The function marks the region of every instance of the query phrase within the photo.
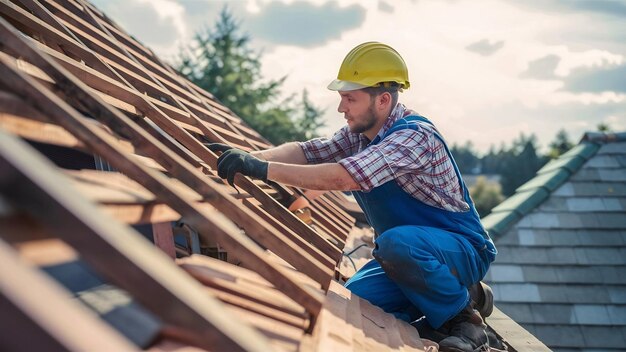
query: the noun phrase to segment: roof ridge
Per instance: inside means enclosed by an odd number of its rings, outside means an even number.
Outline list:
[[[581,142],[587,141],[591,142],[600,143],[604,143],[621,142],[626,141],[626,132],[587,132],[582,136]]]
[[[594,132],[588,132],[578,144],[557,158],[550,161],[539,170],[534,177],[516,189],[515,193],[506,199],[492,210],[492,212],[481,220],[485,229],[489,232],[491,237],[495,239],[501,236],[524,216],[529,213],[549,198],[550,194],[565,182],[582,167],[585,162],[595,155],[600,148],[600,143],[607,143],[607,141],[626,140],[626,133],[598,133],[603,136],[598,135]]]

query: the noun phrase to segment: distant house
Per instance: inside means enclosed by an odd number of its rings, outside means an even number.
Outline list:
[[[515,194],[498,206],[483,221],[495,239],[499,253],[485,279],[493,288],[497,307],[555,351],[626,351],[626,132],[620,133],[587,133],[578,145],[562,156],[544,166],[535,177],[517,189]]]

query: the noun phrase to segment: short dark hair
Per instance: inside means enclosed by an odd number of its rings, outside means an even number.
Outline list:
[[[396,82],[380,82],[377,86],[369,87],[362,89],[369,94],[372,99],[386,92],[391,94],[392,100],[392,110],[397,103],[399,99],[399,95],[400,85]]]

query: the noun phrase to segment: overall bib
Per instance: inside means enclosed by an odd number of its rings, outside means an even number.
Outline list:
[[[373,255],[376,259],[369,262],[346,283],[346,287],[356,294],[399,318],[410,322],[424,315],[431,326],[436,329],[459,312],[470,302],[468,287],[482,279],[487,271],[497,252],[493,243],[482,225],[457,166],[441,136],[435,130],[435,137],[442,142],[453,165],[466,202],[470,208],[463,212],[452,212],[427,205],[408,194],[393,180],[373,189],[369,192],[352,192],[377,235]],[[408,116],[397,121],[382,137],[375,138],[368,146],[375,145],[394,132],[404,129],[419,129],[420,124],[433,124],[423,116]]]

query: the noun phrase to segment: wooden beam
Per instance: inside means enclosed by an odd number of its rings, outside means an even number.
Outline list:
[[[261,336],[246,326],[235,321],[223,311],[221,306],[202,291],[198,283],[185,275],[164,255],[150,245],[137,233],[105,216],[72,189],[68,181],[51,164],[23,142],[0,131],[0,193],[16,208],[29,214],[77,250],[85,261],[114,284],[126,290],[148,309],[165,321],[181,328],[188,332],[189,343],[208,349],[249,350],[264,351],[268,347]]]
[[[143,101],[135,101],[135,104],[144,106],[141,108],[150,110],[148,114],[152,119],[156,117],[155,121],[171,135],[184,142],[188,146],[191,144],[190,150],[193,149],[195,154],[202,153],[205,158],[212,158],[211,162],[215,163],[216,157],[205,148],[196,140],[183,130],[171,122],[171,120],[159,110],[144,99]],[[190,185],[195,189],[199,191],[204,195],[211,195],[211,191],[206,191],[206,181],[199,184],[195,178],[195,184]],[[284,255],[286,247],[281,248],[269,245],[277,252],[283,252],[284,257],[291,261],[296,260],[296,262],[303,259],[296,255]],[[251,230],[248,221],[242,221],[232,216],[230,218],[235,218],[237,223],[244,227],[247,231],[252,233],[259,232],[255,229]],[[296,264],[301,270],[309,273],[316,268],[309,265],[302,265]],[[265,202],[276,202],[268,195],[257,192],[257,196],[264,197]],[[326,275],[322,276],[312,275],[319,280],[327,281]],[[167,170],[175,174],[174,166],[170,165]],[[116,124],[107,119],[106,124],[113,127]],[[269,236],[265,236],[265,242],[274,239]],[[28,14],[22,14],[20,18],[28,18]],[[318,236],[310,230],[306,234]],[[118,128],[127,130],[126,126],[121,126]],[[123,134],[128,131],[117,131]],[[84,103],[84,97],[79,103]],[[253,187],[258,190],[258,187],[254,186]]]
[[[325,241],[309,227],[271,198],[252,183],[248,182],[243,179],[240,186],[262,201],[264,205],[271,213],[279,218],[306,240],[314,244],[337,261],[341,259],[341,252],[331,244]],[[74,24],[80,25],[94,35],[100,36],[95,42],[100,44],[96,47],[89,45],[92,49],[97,50],[104,55],[108,52],[101,50],[108,40],[111,45],[119,47],[127,58],[125,62],[131,61],[135,69],[139,70],[153,81],[162,94],[175,101],[179,106],[184,107],[180,100],[160,83],[161,76],[155,76],[143,67],[140,62],[127,51],[119,42],[111,41],[111,36],[95,16],[88,11],[84,16],[101,27],[98,30],[90,27],[79,19],[73,18]],[[149,117],[158,117],[155,121],[162,127],[182,141],[189,150],[193,150],[195,154],[206,160],[209,158],[208,162],[212,163],[213,159],[204,148],[198,149],[197,141],[190,140],[187,136],[169,128],[168,121],[157,115],[146,112]],[[200,121],[191,111],[187,110],[191,118],[192,126],[200,128],[202,134],[208,136],[212,141],[224,142],[223,137],[218,134]],[[144,105],[140,102],[134,101],[135,106]],[[108,57],[119,59],[121,54]],[[159,106],[163,107],[168,104],[158,102]],[[94,43],[91,39],[88,43]],[[63,9],[58,9],[60,13]],[[145,107],[141,109],[145,112]]]
[[[26,264],[6,242],[0,239],[0,311],[0,349],[8,351],[76,351],[104,350],[109,351],[138,351],[139,349],[104,322],[98,319],[93,312],[71,300],[71,294],[40,271]]]
[[[341,257],[340,251],[336,251],[330,243],[322,241],[323,239],[299,219],[258,188],[246,179],[242,178],[240,184],[247,192],[254,192],[252,195],[261,200],[270,212],[286,223],[286,225],[295,229],[297,233],[306,234],[305,238],[320,248],[327,253],[331,253],[331,257],[337,262]],[[224,138],[201,122],[199,118],[190,111],[181,103],[177,97],[167,90],[151,72],[145,69],[139,61],[134,57],[118,42],[114,41],[110,41],[111,35],[95,16],[87,9],[87,17],[110,37],[102,37],[103,41],[109,40],[112,46],[118,47],[123,53],[126,56],[135,63],[136,67],[149,77],[150,77],[155,84],[159,85],[161,92],[169,98],[175,101],[177,105],[184,108],[189,114],[194,127],[199,127],[203,135],[208,136],[211,140],[219,142],[224,142]],[[189,141],[185,144],[190,150],[194,150],[195,143]],[[326,225],[333,228],[334,224],[326,220]],[[203,150],[199,150],[200,154],[195,153],[200,156],[207,153]],[[143,62],[148,61],[140,56]]]
[[[161,222],[159,223],[153,223],[152,226],[153,234],[153,238],[155,245],[171,258],[174,259],[176,258],[176,253],[175,248],[173,231],[171,222]]]
[[[211,233],[228,250],[235,251],[280,288],[290,292],[314,315],[322,305],[320,299],[292,280],[287,272],[266,260],[257,245],[234,229],[226,218],[221,219],[198,208],[192,204],[184,197],[169,189],[163,180],[163,176],[136,163],[102,136],[100,131],[85,123],[80,115],[68,105],[36,82],[4,64],[0,66],[0,79],[6,83],[11,82],[12,89],[23,99],[48,112],[51,117],[91,148],[94,153],[101,156],[119,170],[141,183],[163,201],[178,211],[201,233]],[[94,116],[121,135],[129,136],[139,151],[158,160],[171,174],[176,176],[187,185],[209,196],[205,198],[240,224],[251,234],[255,234],[257,239],[264,242],[277,240],[281,237],[270,229],[269,225],[253,213],[237,204],[234,199],[211,186],[204,176],[119,112],[111,109],[98,98],[91,94],[85,85],[74,78],[55,62],[41,55],[17,34],[4,20],[0,20],[0,34],[5,40],[5,45],[42,69],[57,81],[58,88],[79,101],[81,105],[87,107]],[[328,270],[315,260],[300,253],[287,241],[278,247],[272,246],[275,251],[282,251],[291,263],[318,280],[328,283]]]

